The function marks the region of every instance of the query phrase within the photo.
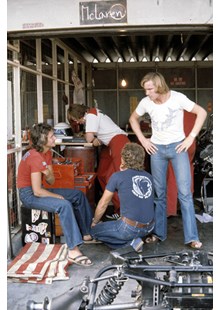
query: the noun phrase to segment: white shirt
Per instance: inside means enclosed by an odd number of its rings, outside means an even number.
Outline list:
[[[86,121],[85,132],[92,132],[97,135],[97,137],[103,144],[108,145],[112,138],[116,136],[117,135],[122,134],[126,135],[128,134],[124,131],[117,125],[111,120],[111,118],[101,112],[97,109],[96,110],[97,114],[91,113],[90,112],[86,113],[85,117]]]
[[[139,116],[143,116],[146,113],[150,114],[152,131],[151,141],[156,144],[160,144],[165,145],[183,140],[185,136],[183,124],[183,110],[187,110],[189,112],[194,108],[195,103],[189,99],[183,94],[175,91],[170,91],[170,98],[166,102],[161,104],[157,104],[150,100],[150,98],[148,97],[143,98],[139,103],[135,111]]]

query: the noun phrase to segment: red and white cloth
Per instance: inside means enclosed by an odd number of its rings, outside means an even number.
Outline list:
[[[68,249],[66,244],[46,244],[34,242],[32,243],[27,243],[22,249],[15,259],[9,264],[7,274],[8,280],[14,282],[40,283],[41,284],[50,284],[54,281],[61,280],[68,280],[69,278],[67,271],[67,268],[69,264],[67,257],[68,257]]]

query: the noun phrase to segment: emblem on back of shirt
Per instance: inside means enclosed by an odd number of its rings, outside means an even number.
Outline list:
[[[133,184],[133,188],[132,193],[136,196],[140,198],[145,199],[151,196],[152,192],[152,183],[150,179],[148,177],[144,176],[134,176],[132,179]]]

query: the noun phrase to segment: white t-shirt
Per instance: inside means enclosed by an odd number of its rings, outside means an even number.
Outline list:
[[[160,144],[165,145],[183,140],[185,136],[183,124],[183,109],[189,112],[194,108],[195,103],[189,99],[183,94],[175,91],[170,91],[170,97],[165,103],[161,104],[156,104],[147,97],[143,98],[139,103],[135,111],[139,116],[143,116],[146,113],[150,114],[152,131],[151,141],[156,144]]]
[[[122,134],[126,135],[128,134],[124,131],[117,125],[111,120],[111,118],[101,112],[97,109],[91,109],[91,112],[86,113],[85,117],[86,121],[85,132],[92,132],[97,135],[97,137],[103,144],[108,145],[112,138],[116,136],[117,135]]]

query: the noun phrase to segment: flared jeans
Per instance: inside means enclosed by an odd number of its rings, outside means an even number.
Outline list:
[[[93,214],[92,209],[84,193],[79,190],[75,189],[63,189],[59,188],[53,189],[46,189],[49,191],[61,195],[66,199],[61,199],[50,197],[38,197],[33,194],[32,187],[19,188],[19,193],[20,199],[24,206],[24,207],[32,209],[44,210],[49,212],[53,212],[58,214],[67,245],[70,250],[83,243],[83,236],[90,234],[90,230]]]
[[[155,225],[153,233],[163,242],[167,237],[167,205],[166,201],[167,197],[166,193],[167,189],[167,172],[168,162],[171,161],[176,179],[178,191],[178,197],[182,214],[184,237],[184,243],[187,244],[193,241],[199,240],[193,200],[191,189],[191,176],[189,159],[187,152],[176,153],[175,147],[181,142],[179,142],[166,145],[162,145],[154,144],[158,149],[156,154],[151,155],[151,172],[153,177],[155,189]]]

